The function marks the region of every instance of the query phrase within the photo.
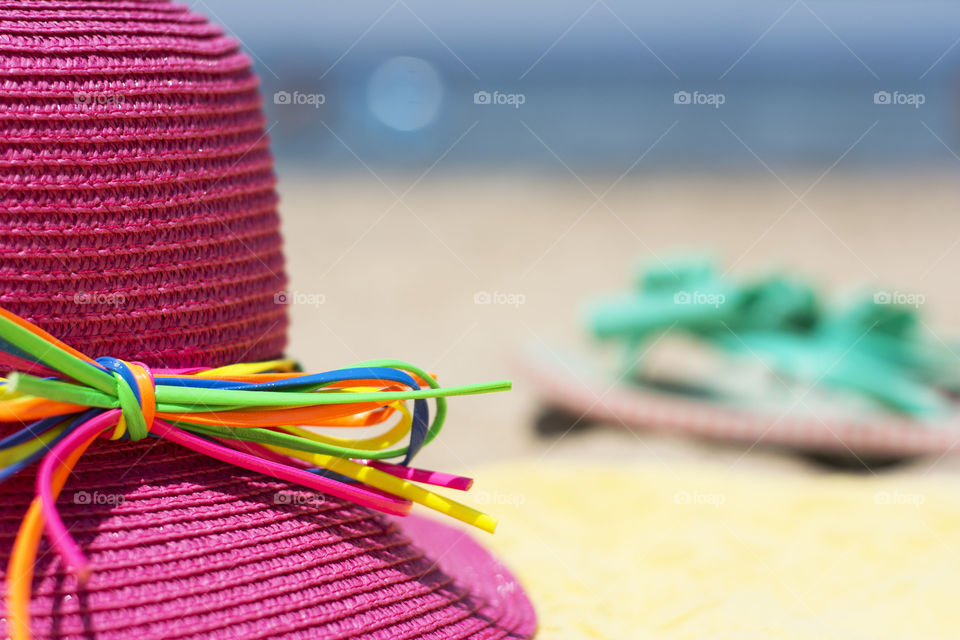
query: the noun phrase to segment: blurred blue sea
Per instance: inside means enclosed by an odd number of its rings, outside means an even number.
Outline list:
[[[464,168],[595,171],[732,170],[826,169],[835,163],[847,169],[957,167],[960,163],[960,91],[960,2],[756,2],[503,2],[465,3],[375,2],[357,4],[276,0],[268,5],[250,0],[208,0],[199,6],[241,39],[261,75],[274,150],[281,163],[351,170],[397,168],[420,172],[435,164],[446,170]]]

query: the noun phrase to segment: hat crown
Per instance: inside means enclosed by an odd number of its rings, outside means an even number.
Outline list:
[[[25,0],[0,6],[0,304],[91,356],[105,355],[169,366],[215,365],[276,357],[284,349],[287,318],[281,295],[285,281],[273,168],[257,82],[249,59],[221,29],[182,6],[163,0],[71,0]]]

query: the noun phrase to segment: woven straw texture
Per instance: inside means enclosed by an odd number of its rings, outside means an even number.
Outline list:
[[[528,637],[534,629],[533,610],[513,576],[462,533],[434,523],[415,522],[401,526],[360,507],[215,461],[163,441],[154,441],[151,451],[141,443],[98,443],[84,456],[58,503],[66,525],[96,567],[90,583],[78,594],[76,580],[64,572],[60,559],[44,539],[33,585],[33,627],[36,638],[102,639],[321,638],[483,638]],[[32,477],[18,477],[0,487],[0,561],[5,569],[19,520],[32,497]]]
[[[159,0],[0,0],[0,304],[85,352],[168,366],[216,365],[275,357],[283,352],[287,324],[285,308],[274,299],[285,285],[272,165],[256,79],[234,40],[182,6]],[[151,439],[135,443],[97,441],[79,462],[58,503],[65,523],[95,565],[93,580],[81,590],[44,540],[38,557],[31,610],[35,638],[483,638],[530,637],[536,624],[530,603],[510,573],[460,531],[410,518],[401,526],[368,510],[209,459],[164,441]],[[34,490],[32,473],[25,472],[0,486],[0,580],[4,578],[14,537]],[[7,630],[0,602],[0,636]],[[0,424],[0,437],[15,427]]]
[[[287,313],[274,299],[285,283],[272,164],[257,85],[248,57],[218,28],[180,6],[162,1],[62,1],[21,0],[0,2],[0,304],[92,356],[123,354],[151,365],[185,366],[271,358],[283,352]]]

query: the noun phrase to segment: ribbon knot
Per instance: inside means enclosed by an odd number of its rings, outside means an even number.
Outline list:
[[[156,413],[155,384],[152,372],[145,364],[138,362],[128,362],[112,357],[96,358],[97,363],[112,372],[116,385],[116,394],[121,408],[121,417],[109,439],[116,440],[125,437],[134,441],[147,438]]]
[[[6,380],[0,377],[0,421],[24,423],[25,428],[0,439],[0,481],[39,461],[36,496],[21,525],[7,572],[8,612],[14,624],[12,638],[29,638],[29,594],[37,548],[43,529],[63,558],[65,566],[83,583],[94,569],[56,511],[56,499],[81,455],[98,438],[140,440],[151,435],[239,467],[310,488],[392,515],[408,515],[414,502],[491,532],[497,520],[420,484],[467,490],[473,482],[468,478],[406,466],[417,452],[438,435],[445,419],[447,397],[508,390],[509,380],[442,388],[433,376],[414,365],[394,360],[375,360],[316,374],[302,373],[291,360],[233,364],[215,368],[151,369],[142,363],[103,357],[94,360],[0,307],[0,365],[14,369]],[[381,426],[380,432],[347,438],[300,427],[365,428]],[[431,421],[428,399],[433,400],[436,410]],[[385,461],[402,457],[402,466]]]

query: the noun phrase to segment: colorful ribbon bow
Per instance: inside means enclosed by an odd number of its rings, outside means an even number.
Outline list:
[[[17,535],[7,577],[9,622],[15,638],[29,638],[28,602],[37,547],[43,528],[71,571],[84,582],[93,568],[65,527],[56,509],[56,500],[70,472],[87,447],[98,437],[135,440],[158,436],[225,462],[334,495],[388,514],[407,515],[415,502],[492,533],[496,519],[420,486],[417,482],[461,490],[470,489],[472,479],[407,467],[418,450],[437,436],[446,417],[446,397],[510,390],[510,381],[442,388],[430,374],[410,364],[391,360],[368,361],[349,368],[317,374],[300,374],[291,360],[236,364],[214,369],[151,369],[144,364],[109,358],[91,359],[14,314],[0,308],[0,367],[15,371],[0,381],[0,422],[17,422],[30,425],[0,440],[0,483],[40,459],[36,495]],[[320,434],[302,427],[366,427],[383,424],[396,414],[400,418],[378,435],[353,440]],[[431,424],[427,399],[434,398],[437,411]],[[402,464],[390,464],[383,460],[402,457]],[[412,413],[405,403],[413,400]]]

